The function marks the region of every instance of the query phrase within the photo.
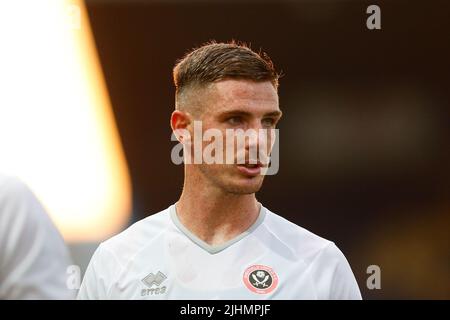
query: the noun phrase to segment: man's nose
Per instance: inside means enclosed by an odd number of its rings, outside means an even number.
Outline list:
[[[261,129],[263,129],[263,127],[261,119],[257,118],[256,118],[249,121],[248,128],[249,129],[251,129],[257,132]]]
[[[247,132],[248,138],[245,144],[245,146],[247,150],[251,148],[252,147],[258,147],[259,143],[259,135],[260,129],[262,129],[261,123],[258,121],[257,123],[256,121],[251,123],[247,129],[248,130]]]

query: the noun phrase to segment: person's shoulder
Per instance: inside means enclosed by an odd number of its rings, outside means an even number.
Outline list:
[[[10,184],[16,184],[21,180],[17,177],[9,174],[0,173],[0,188],[2,188],[9,185]]]
[[[27,192],[28,192],[28,188],[22,180],[16,176],[3,174],[0,173],[0,198],[7,199],[15,199]]]
[[[115,256],[115,259],[120,261],[118,262],[123,265],[141,250],[145,247],[149,245],[159,237],[169,226],[170,219],[169,212],[170,207],[159,212],[152,214],[145,218],[134,223],[123,231],[101,243],[99,247],[99,250],[107,251]]]
[[[336,246],[334,242],[317,235],[310,231],[268,210],[267,211],[265,225],[267,229],[271,234],[272,243],[279,243],[274,245],[279,254],[290,252],[289,258],[292,258],[301,263],[304,263],[306,268],[311,272],[313,279],[317,286],[318,299],[361,299],[359,289],[349,264],[341,250]],[[289,250],[283,250],[283,248],[289,248]]]
[[[316,256],[324,251],[328,251],[330,248],[334,251],[335,246],[333,241],[324,238],[304,228],[271,211],[266,208],[266,214],[265,225],[275,238],[289,248],[292,252],[306,263],[311,262]]]
[[[29,225],[35,226],[37,221],[46,221],[47,224],[50,221],[45,211],[36,196],[26,183],[22,181],[18,176],[10,175],[0,174],[0,219],[4,219],[8,221],[7,225],[11,225],[13,221],[20,221],[22,222],[27,221]]]

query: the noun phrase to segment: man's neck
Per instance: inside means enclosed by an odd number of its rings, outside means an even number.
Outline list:
[[[220,245],[234,238],[242,233],[246,230],[257,220],[260,210],[260,206],[257,201],[254,194],[233,194],[214,189],[203,189],[191,187],[185,185],[182,195],[176,205],[177,214],[180,221],[187,229],[199,238],[210,245]]]

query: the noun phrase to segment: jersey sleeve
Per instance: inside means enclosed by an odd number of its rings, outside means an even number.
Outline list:
[[[0,182],[0,299],[73,299],[76,293],[67,286],[67,271],[71,263],[70,255],[60,234],[37,199],[27,186],[17,179],[12,177],[3,177]]]
[[[318,298],[324,300],[361,300],[362,298],[358,285],[351,268],[347,260],[342,252],[334,243],[330,242],[326,247],[322,249],[313,263],[315,264],[315,268],[314,276],[318,291]]]
[[[111,287],[115,282],[115,277],[119,276],[121,268],[113,253],[102,244],[101,243],[94,253],[87,268],[79,291],[77,297],[78,300],[103,300],[113,298],[109,295]]]

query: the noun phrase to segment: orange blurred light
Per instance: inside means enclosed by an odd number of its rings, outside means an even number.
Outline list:
[[[16,174],[29,184],[48,210],[54,221],[67,241],[99,241],[121,230],[129,220],[131,212],[131,186],[129,174],[96,50],[85,7],[82,1],[34,1],[15,0],[3,3],[0,12],[0,33],[2,41],[0,55],[0,171]]]

